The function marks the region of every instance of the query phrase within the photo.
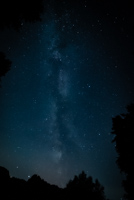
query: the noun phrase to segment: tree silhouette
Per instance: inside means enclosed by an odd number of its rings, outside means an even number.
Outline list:
[[[44,11],[45,6],[44,0],[36,0],[32,1],[22,0],[17,1],[15,0],[1,0],[0,3],[0,30],[2,30],[6,28],[12,28],[16,30],[19,30],[21,26],[24,22],[31,22],[31,23],[42,20],[41,19],[41,15]],[[5,54],[2,52],[0,52],[0,80],[1,82],[1,77],[6,75],[5,74],[10,70],[11,64],[12,62],[6,58]]]
[[[45,196],[48,199],[53,199],[57,196],[59,196],[59,194],[61,191],[61,190],[58,186],[52,185],[51,185],[42,179],[39,177],[41,176],[39,176],[35,174],[36,175],[34,175],[29,179],[27,183],[28,183],[28,195],[30,199],[44,199]]]
[[[97,200],[96,199],[102,200],[106,200],[104,192],[104,187],[102,186],[101,185],[97,179],[94,184],[92,177],[87,177],[87,176],[83,170],[82,173],[78,175],[80,176],[75,176],[74,179],[69,181],[66,188],[66,193],[67,193],[66,197],[68,197],[67,199],[73,198],[72,197],[73,195],[76,199],[82,197],[80,198],[87,199]]]
[[[46,196],[45,192],[43,191],[46,190],[46,186],[47,184],[44,180],[39,177],[41,176],[39,176],[35,174],[35,175],[32,176],[28,181],[28,185],[29,197],[33,199],[35,198],[36,199],[40,199],[45,196]]]
[[[24,0],[18,0],[20,1],[12,0],[13,1],[7,0],[1,0],[0,3],[0,28],[3,29],[8,27],[9,28],[13,28],[18,30],[21,26],[21,25],[24,21],[27,22],[33,22],[41,20],[41,14],[43,13],[44,9],[44,0],[33,0],[35,1],[29,0],[30,1]]]
[[[8,195],[7,195],[9,192],[10,178],[9,171],[5,168],[0,166],[0,198],[3,199],[1,198],[6,199],[8,199]]]
[[[10,70],[11,64],[12,62],[8,59],[6,59],[6,57],[4,53],[2,52],[0,52],[0,84],[1,82],[1,78],[3,75],[4,77],[6,73]]]
[[[8,181],[10,179],[9,172],[7,169],[1,166],[0,167],[0,179],[1,183],[3,181]]]
[[[115,136],[114,140],[111,142],[115,142],[116,143],[115,147],[118,154],[117,161],[116,161],[119,168],[120,168],[121,172],[124,172],[126,175],[126,180],[123,181],[123,186],[126,192],[125,197],[126,199],[130,200],[134,199],[133,187],[134,173],[134,136],[133,138],[134,130],[134,103],[133,103],[128,106],[127,107],[127,108],[128,113],[119,115],[112,119],[113,121],[112,134],[116,135]]]
[[[12,199],[16,200],[20,199],[38,199],[40,200],[45,199],[49,200],[54,199],[64,200],[73,199],[79,199],[77,198],[96,200],[106,200],[104,193],[104,186],[103,188],[97,179],[94,184],[92,177],[87,177],[84,171],[79,176],[75,176],[73,180],[70,180],[65,189],[61,188],[55,185],[52,185],[48,183],[35,174],[27,181],[21,179],[15,178],[10,178],[8,170],[2,167],[0,167],[0,177],[1,195],[2,199]]]
[[[9,192],[7,200],[8,199],[16,199],[14,200],[21,199],[19,200],[23,199],[21,200],[25,199],[28,189],[27,191],[27,185],[25,180],[13,177],[11,179],[10,177]]]

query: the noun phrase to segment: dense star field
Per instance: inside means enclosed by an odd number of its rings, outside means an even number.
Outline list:
[[[131,6],[127,5],[114,5],[109,3],[104,6],[100,4],[96,5],[85,1],[70,5],[64,3],[55,5],[51,0],[46,6],[45,12],[42,16],[42,21],[34,23],[22,23],[21,28],[18,32],[12,29],[6,29],[0,32],[0,48],[12,62],[11,70],[2,79],[0,91],[0,165],[7,168],[10,172],[10,175],[27,180],[32,174],[37,174],[50,183],[55,184],[61,187],[65,187],[66,183],[76,175],[78,175],[83,169],[87,175],[99,179],[100,183],[105,187],[106,196],[112,200],[116,200],[121,198],[123,194],[121,183],[122,176],[115,162],[117,156],[114,145],[111,142],[113,138],[110,133],[112,128],[112,117],[127,111],[124,107],[133,101],[134,97],[133,89],[134,81],[133,30],[134,23],[133,22]]]

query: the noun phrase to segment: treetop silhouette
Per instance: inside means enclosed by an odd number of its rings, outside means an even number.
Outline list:
[[[112,134],[116,135],[112,142],[115,142],[115,147],[118,154],[117,161],[116,161],[119,168],[120,168],[121,172],[124,172],[126,175],[126,180],[123,181],[123,185],[126,192],[126,193],[125,197],[130,200],[134,199],[133,189],[134,171],[134,128],[134,103],[133,103],[127,106],[127,112],[126,114],[122,114],[117,116],[112,119],[113,121]]]
[[[12,62],[8,59],[6,57],[4,53],[2,52],[0,52],[0,81],[1,83],[1,78],[3,75],[4,77],[6,73],[10,70],[11,64]]]
[[[45,198],[49,200],[56,198],[63,200],[78,198],[82,197],[84,199],[88,199],[95,200],[99,199],[100,200],[106,200],[104,193],[104,186],[103,188],[97,179],[94,183],[91,177],[87,177],[87,176],[84,171],[79,175],[74,177],[74,179],[70,181],[69,182],[66,187],[66,188],[62,189],[55,185],[51,185],[42,179],[38,175],[34,175],[27,181],[21,179],[15,178],[10,178],[8,170],[2,167],[0,167],[0,183],[2,186],[2,191],[1,195],[3,195],[2,198],[5,197],[5,199],[16,199],[14,200],[21,199],[45,199]],[[5,182],[5,184],[2,183]]]
[[[24,22],[28,22],[32,23],[37,21],[41,21],[41,14],[43,14],[45,6],[44,1],[45,0],[33,0],[35,1],[29,0],[30,1],[24,0],[18,0],[20,1],[12,0],[1,0],[0,3],[0,30],[2,30],[6,28],[12,28],[18,31]],[[0,52],[0,80],[1,82],[1,77],[6,75],[5,74],[10,70],[11,64],[12,62],[6,58],[5,54],[2,52]]]
[[[74,179],[69,181],[66,187],[68,198],[70,198],[74,195],[75,197],[79,198],[80,196],[85,198],[86,199],[90,198],[90,199],[94,200],[98,199],[101,200],[105,200],[106,198],[104,192],[104,188],[99,182],[96,178],[95,182],[93,182],[93,180],[91,176],[87,177],[87,176],[83,170],[82,173],[78,175],[80,176],[75,176]]]
[[[21,0],[17,1],[13,0],[12,1],[8,0],[1,0],[0,3],[0,27],[1,29],[8,28],[13,28],[18,30],[21,26],[21,25],[24,21],[27,22],[33,22],[41,20],[41,14],[43,13],[44,9],[44,0],[33,0],[35,1],[29,0],[30,1],[25,0]]]

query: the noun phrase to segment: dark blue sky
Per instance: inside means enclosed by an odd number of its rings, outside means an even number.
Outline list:
[[[134,100],[133,90],[134,78],[133,39],[132,41],[133,20],[131,14],[131,8],[124,5],[117,6],[108,4],[104,6],[98,3],[98,6],[92,5],[83,0],[84,3],[70,6],[66,5],[63,9],[58,5],[54,7],[52,3],[48,4],[47,8],[42,21],[34,24],[22,24],[22,28],[18,33],[13,30],[5,30],[0,33],[1,50],[5,52],[8,58],[12,59],[12,65],[11,69],[2,80],[2,86],[0,89],[0,115],[1,119],[0,128],[0,165],[5,167],[10,171],[10,175],[20,178],[26,179],[35,173],[39,175],[45,180],[51,183],[64,187],[68,181],[83,170],[94,178],[98,178],[100,182],[105,188],[106,196],[112,200],[117,200],[121,198],[123,193],[121,186],[121,176],[115,162],[117,155],[114,148],[114,144],[111,143],[112,139],[111,131],[112,127],[112,117],[125,112],[125,107]]]

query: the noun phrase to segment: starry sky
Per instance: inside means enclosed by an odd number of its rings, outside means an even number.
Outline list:
[[[112,130],[112,117],[127,111],[125,107],[134,100],[133,86],[134,84],[134,71],[133,38],[134,16],[132,8],[129,2],[113,1],[108,3],[104,0],[101,3],[97,1],[84,1],[72,2],[60,1],[56,5],[55,1],[48,1],[45,12],[42,16],[42,21],[30,24],[22,22],[20,31],[6,29],[0,32],[0,48],[12,62],[11,70],[2,79],[0,91],[0,165],[7,168],[10,172],[10,175],[27,180],[32,174],[38,174],[45,180],[51,184],[55,184],[61,187],[65,187],[67,182],[83,170],[86,174],[94,179],[98,178],[100,182],[105,188],[106,197],[112,200],[117,200],[121,198],[124,192],[121,186],[122,176],[115,162],[117,156],[114,145],[112,142],[113,137],[110,133]]]

